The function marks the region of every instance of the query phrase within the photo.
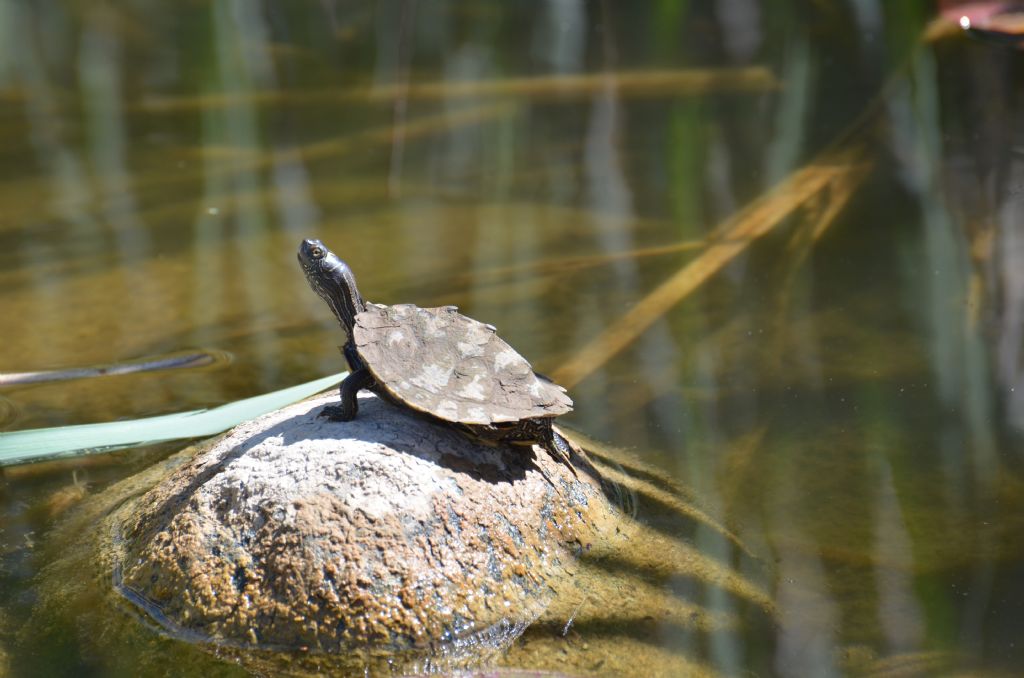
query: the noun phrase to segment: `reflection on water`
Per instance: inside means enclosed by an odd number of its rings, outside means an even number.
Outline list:
[[[213,405],[338,371],[341,334],[294,264],[296,243],[319,236],[349,262],[372,301],[449,304],[496,326],[540,370],[572,383],[577,409],[567,420],[586,434],[627,448],[675,476],[774,570],[779,627],[697,643],[680,627],[657,629],[638,641],[651,651],[686,653],[723,672],[743,671],[744,647],[772,647],[774,671],[786,676],[949,666],[996,671],[1020,665],[1023,482],[1018,448],[1024,421],[1024,251],[1020,239],[1022,167],[1017,74],[1022,53],[933,24],[930,2],[774,3],[770,7],[732,0],[650,4],[550,0],[511,6],[487,3],[270,3],[213,0],[182,4],[0,3],[0,374],[67,369],[208,348],[235,356],[214,368],[3,387],[0,426],[26,428],[127,418]],[[32,608],[32,574],[47,564],[41,549],[56,515],[44,508],[134,472],[141,463],[121,454],[91,468],[85,491],[68,465],[21,468],[4,480],[0,555],[1,640],[14,667],[33,669],[10,635]],[[606,646],[626,637],[622,627],[592,624],[578,641]],[[731,553],[698,530],[694,545],[726,563]],[[56,656],[63,672],[90,664],[70,646]],[[714,592],[695,588],[682,594],[714,609]]]

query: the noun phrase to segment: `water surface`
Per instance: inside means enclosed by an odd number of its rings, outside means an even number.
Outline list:
[[[726,673],[740,672],[755,646],[779,675],[817,675],[904,665],[1012,672],[1022,665],[1024,498],[1020,442],[1024,419],[1024,251],[1018,234],[1022,202],[1020,52],[935,27],[931,3],[628,3],[565,1],[518,3],[272,3],[215,1],[180,3],[2,3],[0,13],[0,373],[81,367],[207,348],[232,355],[210,367],[0,389],[0,424],[8,430],[132,418],[219,404],[338,371],[343,337],[327,308],[307,287],[294,256],[302,237],[320,237],[353,266],[365,298],[382,303],[457,304],[469,315],[493,324],[540,370],[571,386],[576,406],[567,423],[664,470],[690,489],[773,568],[780,627],[740,633],[726,646],[689,639],[686,629],[663,629],[641,640],[652,651],[688,653]],[[173,448],[7,470],[2,492],[0,596],[8,666],[28,676],[45,666],[13,636],[32,608],[48,532],[76,498],[139,470]],[[49,670],[102,672],[103,664],[69,641],[45,665]],[[586,631],[585,643],[614,644],[626,631],[612,617],[607,627]],[[697,589],[685,595],[713,608],[714,594]]]

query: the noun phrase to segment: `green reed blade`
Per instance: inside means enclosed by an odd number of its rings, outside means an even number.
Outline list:
[[[0,466],[28,463],[48,458],[75,456],[107,451],[116,448],[213,435],[244,421],[261,415],[322,391],[339,382],[346,376],[344,372],[284,389],[211,408],[125,421],[67,426],[0,433]]]

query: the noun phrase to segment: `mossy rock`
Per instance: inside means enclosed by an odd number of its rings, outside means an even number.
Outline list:
[[[234,675],[238,667],[270,675],[390,673],[502,665],[574,672],[628,672],[640,668],[652,675],[715,674],[689,652],[657,651],[648,643],[669,628],[707,638],[748,629],[753,620],[773,625],[773,603],[752,575],[760,567],[734,536],[687,499],[669,480],[587,442],[574,472],[539,449],[483,447],[447,428],[433,425],[371,396],[362,399],[359,418],[340,424],[315,416],[337,397],[333,393],[265,416],[202,446],[184,452],[83,502],[50,539],[51,563],[40,576],[40,600],[32,623],[22,635],[43,647],[75,642],[68,652],[93,658],[92,670],[159,676],[169,666],[191,675]],[[668,582],[691,581],[731,600],[728,614],[681,599]],[[695,548],[695,534],[712,535],[722,554],[710,556]],[[636,505],[647,514],[643,523],[633,518]],[[607,638],[591,646],[579,638]]]
[[[417,418],[372,396],[361,397],[361,414],[355,421],[340,423],[316,416],[334,395],[294,405],[239,427],[118,514],[110,527],[116,532],[118,589],[174,636],[219,644],[335,654],[356,653],[448,657],[504,647],[546,608],[559,581],[571,576],[580,552],[615,530],[622,517],[596,472],[583,459],[576,473],[538,448],[484,446],[460,434]]]

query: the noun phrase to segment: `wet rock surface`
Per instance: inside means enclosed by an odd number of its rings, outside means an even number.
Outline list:
[[[614,534],[622,521],[613,490],[582,458],[577,475],[539,449],[482,446],[452,430],[426,422],[369,395],[360,398],[360,416],[352,422],[333,422],[316,415],[338,397],[332,394],[298,404],[241,426],[189,461],[115,518],[115,583],[120,591],[174,636],[231,646],[336,653],[372,648],[394,657],[397,651],[447,657],[505,646],[546,609],[558,587],[575,572],[579,555]]]

